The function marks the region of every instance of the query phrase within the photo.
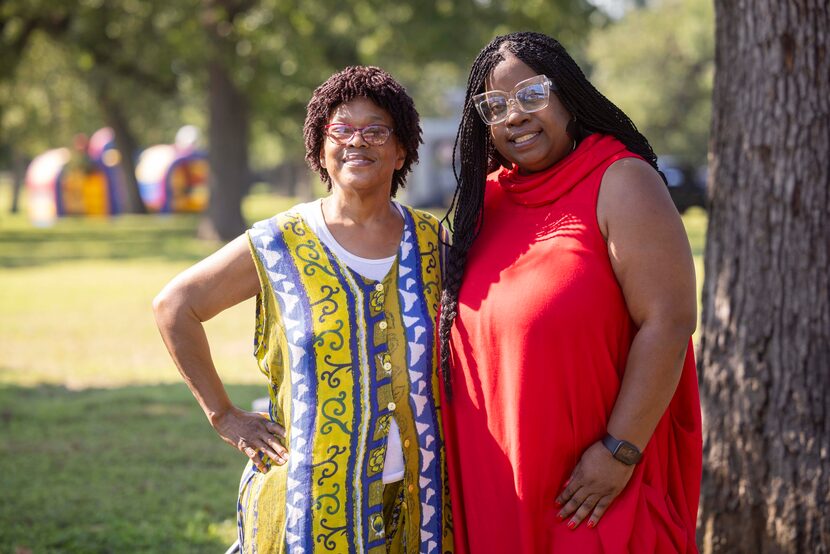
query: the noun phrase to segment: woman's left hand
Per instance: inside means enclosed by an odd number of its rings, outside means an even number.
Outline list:
[[[633,474],[634,466],[628,466],[615,459],[607,448],[600,442],[596,442],[585,451],[572,473],[564,489],[555,500],[562,507],[559,513],[560,520],[573,515],[567,526],[573,530],[590,515],[587,526],[594,527],[613,501],[624,488]]]

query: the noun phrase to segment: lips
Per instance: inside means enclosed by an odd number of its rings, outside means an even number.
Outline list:
[[[507,140],[511,142],[517,146],[520,146],[532,140],[537,137],[540,133],[540,131],[530,131],[528,132],[521,132],[512,134]]]
[[[373,159],[365,155],[357,153],[349,153],[344,156],[343,160],[345,164],[352,165],[361,166],[370,164],[374,162]]]

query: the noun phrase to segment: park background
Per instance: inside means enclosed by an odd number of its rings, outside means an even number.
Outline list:
[[[719,116],[713,110],[716,62],[716,9],[710,0],[442,0],[387,3],[373,0],[7,0],[0,4],[0,475],[0,553],[81,552],[221,552],[236,538],[235,497],[244,457],[218,439],[178,375],[155,329],[150,304],[153,297],[173,275],[210,253],[250,225],[323,190],[303,168],[302,128],[305,105],[314,88],[335,71],[349,64],[379,64],[398,78],[413,96],[423,118],[453,120],[473,57],[494,35],[517,30],[538,30],[560,39],[584,69],[593,83],[632,118],[659,154],[693,169],[709,164],[710,187],[720,176],[712,166]],[[713,321],[700,325],[694,339],[699,350],[710,328],[712,354],[699,353],[703,397],[722,411],[704,411],[705,420],[733,422],[718,436],[752,454],[749,458],[707,446],[707,469],[699,543],[706,552],[828,552],[828,377],[805,381],[804,419],[816,422],[787,443],[789,479],[770,492],[776,467],[768,462],[758,484],[746,467],[771,431],[747,418],[780,416],[797,397],[790,388],[770,396],[743,416],[721,417],[723,413],[746,413],[746,399],[721,397],[706,382],[705,364],[711,364],[713,379],[737,391],[777,385],[776,377],[793,362],[803,373],[826,367],[828,328],[808,334],[807,362],[785,360],[771,369],[762,354],[726,377],[717,356],[725,329],[747,345],[733,319],[710,306],[732,306],[722,295],[743,296],[714,286],[701,299]],[[200,127],[211,168],[211,203],[205,214],[147,214],[137,195],[125,193],[125,215],[99,218],[62,218],[47,227],[33,225],[26,213],[26,190],[21,187],[27,162],[47,149],[71,145],[75,135],[110,126],[122,153],[169,142],[183,124]],[[206,324],[218,369],[235,403],[245,408],[266,389],[252,357],[253,303],[245,302]],[[694,207],[683,214],[695,258],[699,292],[703,286],[707,212]],[[735,257],[770,240],[771,232],[754,218],[736,216],[753,240],[732,244]],[[778,20],[797,26],[799,21],[828,22],[827,7],[807,1],[810,6]],[[827,322],[827,294],[819,290],[806,323],[812,329]],[[777,201],[794,190],[777,176],[755,193]],[[789,506],[788,482],[812,481],[812,487],[793,487],[808,498],[803,508]],[[827,216],[827,168],[817,181],[819,216]],[[768,17],[787,2],[759,2],[757,17]],[[818,250],[828,252],[826,227],[812,227]],[[773,256],[787,248],[786,240],[774,243],[768,269],[787,263]],[[806,70],[822,73],[828,54],[810,61]],[[773,328],[763,353],[787,337]],[[815,109],[827,135],[827,101]],[[123,156],[123,175],[134,175],[132,156]],[[765,214],[782,226],[790,212]],[[716,243],[723,258],[733,255],[728,242]],[[756,294],[778,285],[755,280]],[[811,267],[821,272],[828,258],[817,256]],[[734,9],[722,7],[718,17],[734,19]],[[795,217],[809,218],[794,202]],[[716,475],[734,472],[735,483]],[[731,532],[750,538],[736,544]],[[720,202],[739,201],[723,192]],[[717,259],[705,264],[721,272]]]

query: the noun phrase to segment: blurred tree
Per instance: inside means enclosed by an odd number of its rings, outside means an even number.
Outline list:
[[[207,224],[202,227],[203,234],[229,239],[245,229],[238,207],[249,181],[243,178],[250,174],[241,151],[233,150],[252,141],[259,157],[272,162],[281,157],[302,159],[304,152],[302,129],[306,104],[314,89],[335,71],[352,64],[380,64],[409,87],[424,115],[450,115],[452,108],[445,103],[446,92],[463,84],[468,66],[480,48],[497,32],[526,28],[565,33],[561,38],[580,44],[578,37],[590,26],[589,16],[596,11],[586,2],[569,0],[495,3],[485,0],[419,2],[390,4],[379,0],[264,0],[254,1],[204,0],[202,18],[216,56],[209,64],[211,77],[211,143],[226,145],[214,151],[227,162],[230,151],[236,161],[217,177]],[[213,93],[224,89],[223,98],[234,105],[224,104]],[[254,136],[243,140],[247,129]],[[221,160],[212,158],[211,168]]]
[[[55,38],[75,56],[77,69],[91,90],[108,126],[112,128],[117,148],[121,154],[120,164],[126,184],[125,212],[144,213],[146,209],[140,196],[135,171],[135,158],[139,145],[130,115],[137,106],[136,96],[140,94],[171,98],[176,92],[176,80],[171,68],[172,52],[162,38],[156,39],[155,18],[170,13],[169,4],[157,0],[140,2],[132,0],[80,0],[72,13],[72,23],[66,33]]]
[[[642,8],[631,10],[622,18],[605,27],[592,30],[587,51],[592,70],[592,82],[607,96],[624,110],[649,140],[658,154],[671,154],[691,164],[701,165],[706,162],[711,111],[712,82],[714,66],[714,12],[711,0],[654,0]]]
[[[256,3],[250,0],[203,0],[200,16],[207,38],[207,55],[209,126],[210,201],[206,217],[200,226],[199,235],[204,238],[229,240],[245,230],[246,224],[241,211],[241,203],[250,183],[250,172],[248,154],[249,132],[249,105],[244,93],[234,80],[231,71],[241,42],[234,30],[234,21]]]
[[[170,4],[157,0],[141,2],[122,0],[103,2],[99,0],[63,0],[54,2],[9,0],[0,8],[0,29],[25,30],[6,33],[2,38],[4,52],[17,51],[17,58],[0,57],[0,67],[7,82],[16,68],[24,71],[23,75],[42,78],[29,81],[23,86],[48,96],[52,81],[62,79],[74,88],[67,96],[91,95],[100,111],[102,122],[113,128],[116,144],[121,154],[120,163],[126,184],[125,197],[125,211],[137,213],[146,211],[139,195],[135,174],[134,158],[139,142],[136,136],[135,121],[139,119],[151,121],[161,110],[146,108],[172,97],[177,91],[175,78],[170,68],[172,51],[165,41],[155,40],[159,21],[169,20],[174,13],[182,20],[182,9],[172,10]],[[25,58],[26,46],[39,36],[48,36],[57,48],[40,47],[52,57],[29,57],[28,62],[36,67],[18,68],[20,60]],[[72,122],[79,125],[73,132],[89,127],[89,121],[78,121],[77,113],[72,115]],[[50,67],[56,72],[47,74],[39,70],[40,65]],[[26,100],[12,104],[26,105]],[[180,31],[188,26],[175,27]]]
[[[55,34],[65,32],[69,25],[71,6],[74,2],[63,0],[58,0],[48,5],[44,1],[6,0],[0,6],[0,64],[0,79],[4,80],[10,77],[15,71],[32,36],[39,30]]]
[[[826,31],[830,28],[830,11],[824,3],[778,1],[757,3],[716,0],[716,64],[710,176],[711,205],[705,259],[701,372],[701,392],[705,416],[704,469],[700,538],[704,551],[748,554],[830,552],[830,340],[830,132],[830,50]]]
[[[9,94],[10,82],[33,35],[42,29],[57,33],[65,29],[68,24],[68,12],[60,6],[55,6],[56,10],[45,12],[28,9],[25,3],[7,2],[0,4],[0,146],[6,146],[0,150],[7,152],[12,166],[13,186],[11,212],[17,212],[19,196],[23,181],[23,167],[26,162],[26,156],[17,143],[15,133],[8,130],[4,124],[8,107],[12,104]],[[19,113],[18,109],[18,113],[11,116],[12,121]],[[20,11],[25,12],[25,17],[21,16]]]
[[[70,68],[77,68],[78,75],[128,149],[188,113],[192,115],[197,101],[206,101],[212,173],[212,201],[205,224],[201,226],[203,234],[229,239],[244,229],[239,204],[250,183],[249,144],[260,166],[286,158],[303,159],[302,127],[306,104],[314,88],[339,68],[356,63],[382,65],[408,86],[423,115],[452,115],[454,107],[447,100],[447,93],[462,86],[474,56],[495,34],[520,29],[535,29],[555,35],[579,56],[582,39],[592,22],[603,21],[603,16],[585,0],[507,0],[440,0],[391,4],[380,0],[69,0],[6,0],[0,7],[0,30],[4,20],[18,31],[4,33],[0,40],[18,45],[28,24],[50,13],[57,23],[38,27],[66,50]],[[0,69],[14,64],[13,56],[0,57]],[[28,83],[33,90],[43,83]]]

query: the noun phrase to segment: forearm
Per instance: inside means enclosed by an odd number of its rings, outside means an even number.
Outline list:
[[[199,403],[208,419],[214,427],[218,418],[233,406],[219,377],[211,356],[208,340],[202,323],[193,311],[164,290],[154,301],[154,312],[160,332],[170,354],[185,382]]]
[[[642,451],[645,447],[669,404],[678,384],[682,370],[690,335],[689,326],[653,321],[644,323],[635,336],[630,349],[624,375],[616,402],[608,423],[607,431],[616,438],[626,440],[634,444]]]

